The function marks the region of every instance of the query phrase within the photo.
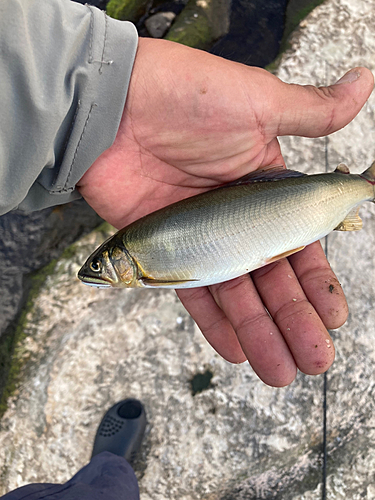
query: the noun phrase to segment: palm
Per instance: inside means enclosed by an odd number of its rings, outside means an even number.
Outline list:
[[[171,203],[214,187],[263,166],[283,162],[276,135],[284,133],[313,136],[332,131],[346,124],[360,110],[347,107],[329,128],[331,114],[323,101],[320,127],[312,122],[305,124],[302,119],[307,109],[287,111],[295,105],[295,87],[286,85],[265,71],[240,65],[172,43],[152,40],[141,40],[134,68],[125,109],[114,145],[99,157],[80,182],[81,192],[90,205],[105,219],[117,227],[122,227],[144,215]],[[208,340],[221,355],[232,362],[241,362],[247,358],[262,380],[272,385],[285,385],[293,380],[297,366],[304,372],[314,374],[326,370],[333,361],[334,349],[327,350],[327,341],[332,342],[325,327],[336,328],[346,320],[347,308],[342,291],[326,260],[319,244],[315,244],[289,259],[266,267],[246,276],[219,285],[191,290],[180,290],[178,294]],[[334,283],[339,294],[320,293],[323,283]],[[298,87],[298,92],[308,103],[311,92],[306,88]]]
[[[142,68],[137,62],[134,71],[137,76],[132,79],[125,111],[115,144],[98,159],[93,169],[101,174],[96,186],[101,194],[101,206],[96,208],[103,217],[119,227],[157,208],[236,178],[263,165],[282,161],[274,129],[264,136],[264,131],[258,129],[258,117],[265,112],[262,108],[257,109],[245,94],[243,83],[233,71],[228,73],[226,85],[227,95],[223,95],[223,83],[210,78],[210,71],[197,72],[197,57],[203,69],[207,67],[207,62],[213,57],[203,52],[193,51],[192,59],[190,49],[174,44],[167,44],[169,65],[156,67],[151,79],[148,72],[142,73],[143,66],[147,68],[147,61],[142,61]],[[184,65],[179,72],[173,66],[173,53],[184,49],[191,60],[191,67]],[[254,79],[254,74],[259,78],[277,79],[263,70],[246,68]],[[147,47],[145,56],[153,60],[154,54]],[[233,94],[238,98],[237,110],[233,103]],[[158,81],[168,82],[155,90]],[[224,66],[233,64],[223,60],[219,60]],[[249,120],[249,113],[254,114],[253,120]],[[186,84],[176,87],[179,81]],[[257,103],[256,94],[252,100]]]

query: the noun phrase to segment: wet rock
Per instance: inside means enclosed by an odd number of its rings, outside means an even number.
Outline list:
[[[181,43],[195,48],[208,49],[212,46],[213,42],[217,40],[228,32],[229,26],[230,0],[189,0],[186,6],[176,20],[165,38],[169,40]]]
[[[281,41],[283,36],[285,12],[287,3],[287,0],[269,0],[265,2],[262,0],[232,0],[230,18],[230,27],[227,34],[214,44],[210,51],[217,55],[249,65],[263,67],[273,61],[278,54]]]
[[[160,12],[148,18],[145,22],[146,27],[150,35],[155,38],[162,38],[167,31],[170,27],[172,23],[176,16],[174,12]]]

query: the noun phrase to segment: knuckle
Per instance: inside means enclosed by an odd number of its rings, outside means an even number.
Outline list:
[[[319,136],[323,136],[327,135],[331,133],[335,130],[334,125],[336,118],[336,113],[334,104],[334,100],[336,95],[335,90],[332,86],[322,87],[306,86],[311,92],[317,95],[324,105],[324,109],[322,111],[321,118],[323,125],[320,131]]]
[[[211,292],[214,296],[218,296],[224,294],[228,292],[232,292],[235,290],[240,289],[245,282],[249,279],[248,274],[239,277],[225,282],[213,285],[212,284],[209,288]]]
[[[301,298],[299,299],[294,299],[291,303],[289,302],[285,303],[278,309],[273,313],[273,319],[277,324],[281,324],[285,322],[289,319],[294,316],[306,315],[310,315],[317,314],[311,303],[305,298]]]
[[[199,288],[195,288],[188,290],[176,290],[176,293],[182,302],[186,304],[196,302],[202,300],[207,294],[207,288],[203,287],[197,287]]]
[[[272,321],[265,310],[264,311],[255,315],[246,315],[237,322],[235,329],[239,336],[254,331],[263,331],[268,323]]]

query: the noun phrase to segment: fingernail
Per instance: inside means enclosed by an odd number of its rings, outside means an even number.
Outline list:
[[[348,83],[352,83],[357,80],[360,76],[361,72],[357,69],[353,69],[348,72],[341,78],[335,83],[335,85]]]

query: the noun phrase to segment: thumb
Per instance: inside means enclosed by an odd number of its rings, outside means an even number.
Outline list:
[[[370,70],[363,68],[354,68],[347,73],[333,85],[325,87],[304,86],[293,84],[287,84],[278,80],[281,84],[279,91],[282,98],[274,102],[273,121],[277,128],[277,135],[293,135],[309,137],[318,137],[330,134],[344,127],[358,114],[373,90],[374,78]],[[273,95],[277,98],[278,91]]]

